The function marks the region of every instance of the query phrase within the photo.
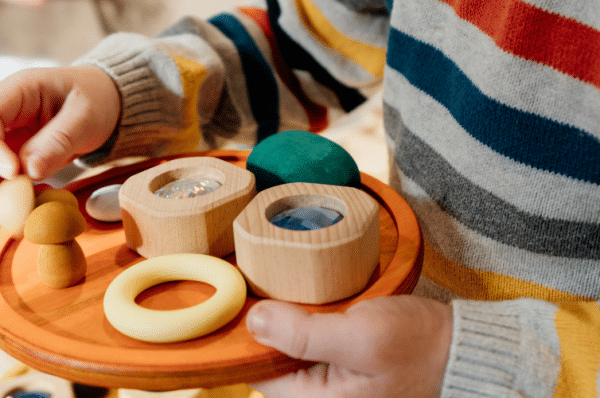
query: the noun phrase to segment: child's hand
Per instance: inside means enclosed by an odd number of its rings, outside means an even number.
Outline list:
[[[449,307],[434,301],[413,296],[392,296],[363,301],[348,309],[345,314],[317,314],[309,315],[300,307],[281,302],[264,300],[252,307],[247,318],[247,327],[259,342],[275,348],[291,357],[320,362],[307,370],[251,385],[268,398],[321,397],[361,397],[379,398],[402,397],[439,397],[449,353],[452,331],[452,313]]]
[[[116,87],[109,75],[96,66],[79,66],[74,67],[35,69],[24,70],[8,77],[0,82],[0,177],[11,178],[20,173],[27,174],[33,179],[42,179],[59,170],[76,157],[99,148],[110,136],[114,130],[120,113],[120,98]]]

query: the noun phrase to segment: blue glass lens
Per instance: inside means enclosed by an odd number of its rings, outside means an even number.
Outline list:
[[[286,210],[276,215],[269,220],[271,223],[279,227],[291,230],[315,230],[331,226],[343,219],[343,215],[334,210],[317,207],[305,207]]]

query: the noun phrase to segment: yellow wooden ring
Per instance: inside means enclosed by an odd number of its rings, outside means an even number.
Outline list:
[[[246,299],[246,285],[243,276],[233,265],[219,258],[202,254],[171,254],[152,258],[134,265],[120,274],[111,282],[104,296],[104,312],[110,324],[127,336],[140,340],[159,343],[182,341],[192,339],[214,331],[228,323],[241,311]],[[192,307],[168,311],[147,309],[135,303],[135,298],[146,289],[162,283],[177,280],[193,280],[208,283],[216,288],[215,294],[205,301]]]

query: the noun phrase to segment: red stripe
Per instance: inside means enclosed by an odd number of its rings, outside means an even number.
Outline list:
[[[245,15],[253,20],[262,30],[270,45],[274,64],[277,72],[282,81],[300,103],[308,116],[311,132],[320,132],[328,126],[327,108],[319,104],[312,101],[304,92],[297,78],[288,67],[284,61],[276,41],[275,36],[271,28],[267,12],[259,8],[253,7],[241,7],[237,9]]]
[[[594,29],[572,19],[545,11],[519,0],[440,0],[453,8],[459,17],[475,25],[492,38],[497,45],[504,50],[523,58],[544,64],[600,88],[600,31]]]

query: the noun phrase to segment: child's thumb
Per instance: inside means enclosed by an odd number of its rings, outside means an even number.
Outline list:
[[[294,358],[310,361],[333,362],[350,367],[353,348],[356,342],[347,343],[349,320],[344,314],[337,313],[321,314],[310,314],[300,306],[273,300],[263,300],[253,306],[248,313],[246,320],[246,326],[255,339],[259,342],[274,348]],[[351,355],[347,356],[349,350]]]

